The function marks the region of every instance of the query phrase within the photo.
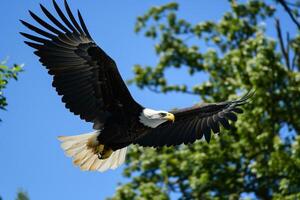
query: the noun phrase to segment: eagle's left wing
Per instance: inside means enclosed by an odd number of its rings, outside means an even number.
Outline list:
[[[22,24],[32,31],[32,34],[24,33],[20,33],[29,40],[24,42],[35,49],[34,53],[38,56],[40,61],[46,68],[49,74],[53,76],[53,85],[56,89],[57,93],[62,96],[62,100],[67,108],[73,113],[88,122],[94,122],[94,129],[101,129],[106,120],[116,112],[122,110],[129,115],[134,115],[139,112],[142,108],[133,98],[130,93],[118,70],[117,66],[114,60],[103,51],[95,42],[90,35],[82,17],[78,10],[79,23],[75,18],[66,0],[64,2],[67,16],[58,5],[55,0],[53,0],[54,7],[58,15],[57,18],[52,14],[42,5],[40,5],[43,12],[48,20],[44,20],[29,10],[31,17],[41,26],[36,26],[21,20]]]
[[[195,106],[189,108],[181,109],[175,111],[171,111],[175,117],[175,122],[166,122],[156,128],[151,130],[141,138],[137,139],[134,143],[143,146],[157,147],[166,146],[178,145],[183,143],[186,144],[195,142],[195,141],[204,137],[207,142],[209,142],[211,138],[211,130],[215,133],[220,133],[220,123],[226,129],[230,129],[229,121],[237,121],[237,114],[244,112],[240,107],[246,103],[249,98],[253,96],[253,92],[249,92],[239,100],[216,103],[207,104]]]

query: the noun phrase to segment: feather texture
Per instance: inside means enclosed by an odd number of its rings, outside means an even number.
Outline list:
[[[61,136],[57,138],[61,141],[61,147],[65,152],[67,156],[72,157],[73,161],[75,165],[80,167],[81,170],[86,171],[98,171],[103,172],[109,169],[115,169],[119,166],[124,163],[126,155],[127,147],[114,151],[109,158],[105,159],[99,159],[97,154],[95,154],[88,144],[92,142],[96,145],[98,143],[97,138],[100,133],[99,131],[95,131],[95,132],[84,134],[73,136]]]
[[[240,99],[233,101],[200,105],[195,106],[188,108],[171,111],[175,117],[175,123],[166,122],[162,124],[156,128],[148,131],[144,136],[137,139],[134,143],[143,146],[160,147],[165,145],[168,146],[193,143],[196,139],[200,139],[204,138],[209,143],[211,139],[211,132],[216,134],[220,132],[220,124],[226,129],[230,129],[229,121],[237,121],[237,114],[241,113],[243,112],[240,106],[244,105],[255,93],[250,91],[244,96]]]
[[[30,40],[24,42],[35,49],[35,54],[40,57],[40,62],[48,69],[49,74],[53,75],[53,85],[56,89],[59,95],[63,96],[62,100],[70,111],[89,122],[98,122],[98,124],[104,124],[107,116],[111,115],[111,112],[115,112],[115,108],[121,105],[125,113],[135,113],[142,108],[132,97],[120,75],[114,60],[107,55],[93,40],[90,35],[79,11],[78,12],[79,23],[75,18],[66,0],[64,2],[66,13],[59,7],[55,0],[53,0],[53,4],[58,17],[56,17],[42,5],[40,5],[43,12],[52,24],[47,22],[33,12],[29,11],[30,16],[42,27],[38,27],[22,20],[21,23],[36,34],[21,33],[24,37]]]

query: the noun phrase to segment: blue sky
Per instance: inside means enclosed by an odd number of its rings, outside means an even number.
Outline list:
[[[1,10],[0,23],[1,27],[0,48],[0,61],[9,56],[8,64],[25,63],[25,72],[20,75],[18,82],[11,82],[5,93],[9,101],[8,112],[0,112],[0,117],[3,121],[0,125],[0,195],[5,200],[14,199],[18,188],[22,188],[28,192],[32,200],[42,200],[65,199],[80,200],[84,199],[97,200],[112,196],[117,187],[119,182],[127,181],[121,175],[123,166],[116,170],[103,173],[91,172],[83,172],[73,166],[70,158],[65,157],[63,152],[60,148],[56,137],[60,135],[73,135],[92,131],[92,125],[84,122],[64,108],[59,97],[51,86],[51,78],[40,64],[32,49],[26,46],[18,32],[27,30],[18,22],[19,18],[33,23],[28,13],[29,9],[40,15],[39,2],[51,10],[54,10],[50,0],[43,0],[39,1],[31,0],[22,1],[18,0],[3,0],[0,2]],[[93,39],[110,55],[114,58],[124,79],[128,79],[133,76],[132,69],[133,64],[153,65],[158,61],[153,51],[154,42],[134,33],[134,24],[136,17],[144,13],[149,7],[170,2],[165,0],[140,1],[136,0],[109,1],[79,0],[71,0],[70,5],[73,10],[80,8]],[[181,5],[179,15],[195,23],[209,19],[216,20],[220,18],[225,11],[229,9],[227,1],[215,0],[205,4],[195,0],[187,1],[178,1]],[[131,85],[130,90],[137,101],[147,107],[167,110],[171,108],[188,106],[200,100],[196,97],[178,94],[160,95],[146,91],[142,91]],[[187,76],[172,73],[170,79],[181,81],[187,81]],[[193,81],[200,82],[206,77],[199,76]],[[62,0],[58,0],[58,4],[62,5]]]

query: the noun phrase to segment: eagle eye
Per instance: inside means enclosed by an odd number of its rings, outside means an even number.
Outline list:
[[[164,117],[168,114],[165,113],[159,113],[160,117]]]

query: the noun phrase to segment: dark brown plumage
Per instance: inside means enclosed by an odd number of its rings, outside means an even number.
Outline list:
[[[216,134],[220,132],[220,124],[226,129],[230,129],[229,121],[236,121],[237,119],[236,114],[240,114],[244,111],[239,107],[247,103],[247,100],[255,93],[248,93],[243,97],[239,100],[217,103],[206,104],[193,106],[193,107],[175,110],[169,112],[174,114],[176,120],[174,123],[170,122],[166,122],[158,127],[154,129],[149,130],[145,136],[133,142],[142,146],[147,146],[156,147],[178,145],[183,143],[188,144],[195,142],[195,140],[200,139],[204,136],[205,140],[208,142],[210,142],[212,132]]]

